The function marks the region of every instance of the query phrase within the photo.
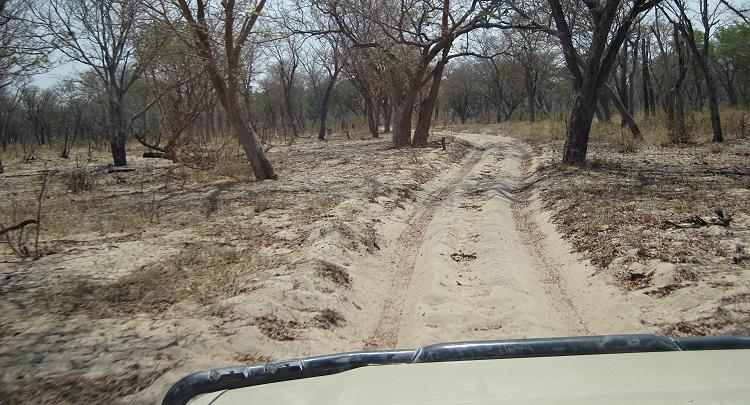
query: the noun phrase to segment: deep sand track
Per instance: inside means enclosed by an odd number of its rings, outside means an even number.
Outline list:
[[[476,134],[460,136],[477,147],[464,161],[463,165],[425,205],[415,210],[390,253],[393,262],[390,290],[387,294],[381,315],[368,342],[369,347],[411,347],[439,342],[460,340],[560,336],[631,332],[642,328],[635,313],[624,302],[624,295],[615,287],[592,275],[594,268],[579,259],[559,236],[542,211],[529,185],[534,179],[534,162],[525,145],[514,139]]]

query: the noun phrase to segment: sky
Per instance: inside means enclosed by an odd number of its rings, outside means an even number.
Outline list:
[[[41,88],[48,88],[53,86],[63,79],[81,71],[85,70],[82,65],[76,62],[66,62],[60,64],[54,68],[44,73],[36,75],[32,77],[32,83]]]

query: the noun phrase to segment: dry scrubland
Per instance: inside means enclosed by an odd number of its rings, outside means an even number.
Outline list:
[[[743,111],[726,111],[723,116],[723,124],[729,140],[723,144],[710,143],[711,129],[708,115],[697,114],[689,117],[690,139],[682,144],[671,143],[661,119],[640,119],[645,142],[634,143],[627,129],[615,124],[594,123],[587,168],[571,168],[558,163],[563,144],[564,127],[561,122],[515,123],[489,131],[518,137],[533,145],[539,164],[536,177],[530,187],[537,190],[557,229],[582,255],[609,276],[625,290],[634,292],[632,300],[637,301],[643,316],[640,323],[663,334],[674,336],[724,334],[750,335],[750,138],[750,114]],[[732,217],[731,227],[713,226],[691,229],[677,229],[666,222],[690,223],[696,215],[706,219],[716,218],[714,207],[722,204]]]
[[[457,176],[478,151],[461,134],[508,135],[532,145],[517,148],[524,175],[511,193],[516,227],[524,224],[525,208],[515,205],[541,206],[582,261],[590,260],[590,281],[616,287],[623,312],[631,312],[639,321],[637,332],[657,332],[673,335],[750,333],[750,262],[743,252],[750,250],[750,140],[743,138],[741,113],[726,114],[725,127],[730,140],[721,146],[704,142],[705,120],[693,118],[693,143],[669,145],[658,120],[644,120],[645,143],[635,146],[618,126],[595,124],[588,168],[571,168],[558,165],[564,123],[477,125],[442,129],[449,138],[448,149],[391,149],[388,140],[301,140],[289,147],[275,147],[269,152],[282,180],[255,183],[236,150],[227,150],[204,171],[159,160],[131,158],[133,171],[108,173],[108,154],[98,150],[88,162],[86,150],[73,150],[70,160],[58,159],[52,151],[38,150],[35,159],[24,162],[23,152],[4,153],[5,174],[0,175],[0,221],[6,226],[15,220],[35,217],[42,173],[47,173],[47,189],[41,201],[41,236],[35,251],[33,225],[10,242],[40,257],[19,259],[6,244],[0,245],[0,323],[0,367],[4,402],[23,403],[30,398],[51,403],[107,403],[124,396],[126,402],[154,402],[178,377],[198,369],[287,357],[359,349],[377,344],[368,340],[390,282],[386,269],[413,214],[439,196],[446,179]],[[733,218],[731,225],[676,230],[664,222],[699,216],[711,218],[716,204],[723,204]],[[475,253],[446,246],[444,251],[459,267]],[[513,329],[479,327],[487,337],[512,338]],[[463,215],[474,215],[489,199],[461,205]],[[130,157],[143,151],[131,144]],[[496,176],[488,168],[478,178]],[[483,191],[477,185],[465,194]]]
[[[107,173],[107,154],[99,151],[93,161],[85,163],[87,151],[74,151],[68,161],[41,150],[27,164],[12,155],[3,157],[7,172],[0,177],[1,189],[3,223],[35,216],[40,172],[48,172],[48,185],[42,205],[41,257],[36,260],[16,258],[6,245],[1,251],[2,307],[0,367],[3,371],[4,398],[14,403],[33,397],[52,402],[102,402],[138,391],[170,370],[177,370],[155,388],[146,401],[156,400],[178,376],[195,369],[288,356],[362,348],[347,342],[360,317],[377,317],[369,302],[349,300],[352,295],[374,300],[372,274],[352,275],[351,263],[357,260],[357,271],[380,269],[375,253],[390,241],[381,241],[382,218],[401,221],[408,207],[425,195],[421,184],[462,159],[467,149],[455,142],[446,153],[437,149],[395,150],[387,140],[334,140],[324,143],[304,138],[292,146],[269,151],[282,180],[256,183],[237,151],[226,152],[213,169],[198,171],[160,160],[131,158],[132,172]],[[33,249],[33,232],[26,231],[26,245]],[[143,151],[131,145],[131,157]]]

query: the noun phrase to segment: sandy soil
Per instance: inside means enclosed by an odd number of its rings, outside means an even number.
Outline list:
[[[592,144],[589,168],[568,169],[558,164],[560,143],[536,147],[539,163],[535,187],[546,210],[553,214],[550,220],[583,256],[593,262],[598,270],[597,278],[613,279],[626,294],[629,305],[638,308],[640,323],[663,334],[675,336],[729,334],[750,335],[750,244],[750,139],[737,139],[722,144],[701,143],[678,146],[644,146],[636,151],[624,151],[615,144]],[[697,215],[709,221],[717,219],[713,208],[722,205],[732,218],[731,225],[680,229],[669,223],[690,223]]]
[[[72,163],[50,158],[26,164],[3,158],[7,174],[0,176],[0,197],[16,200],[16,216],[32,214],[37,186],[33,180],[42,169],[53,170],[44,210],[43,256],[36,260],[15,258],[8,249],[0,248],[0,312],[0,386],[7,403],[23,403],[30,398],[57,403],[156,403],[176,380],[192,371],[229,365],[368,348],[413,347],[442,341],[661,331],[681,321],[688,304],[681,295],[658,296],[625,286],[615,271],[602,271],[598,255],[591,255],[560,219],[574,199],[567,193],[554,204],[548,199],[557,184],[546,151],[512,138],[487,134],[449,134],[449,149],[393,150],[385,140],[315,142],[310,140],[272,150],[271,158],[280,169],[281,181],[255,183],[242,176],[228,177],[213,172],[199,173],[169,163],[134,159],[135,172],[107,174],[103,161],[89,163],[97,184],[91,191],[71,193],[68,178],[78,170]],[[696,283],[690,294],[716,295],[712,304],[726,298],[707,283]],[[732,291],[747,288],[748,273],[737,270]],[[731,207],[742,225],[746,211]],[[9,207],[3,207],[4,220],[12,215]]]

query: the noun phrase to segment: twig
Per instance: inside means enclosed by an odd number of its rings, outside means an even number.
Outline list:
[[[37,200],[36,225],[37,223],[36,230],[34,246],[34,255],[36,258],[40,257],[39,250],[38,246],[41,229],[41,219],[42,205],[43,199],[46,193],[48,182],[48,174],[45,172],[42,176],[41,188]]]
[[[20,223],[6,228],[0,229],[0,235],[2,235],[8,232],[20,229],[32,224],[36,224],[38,223],[36,219],[28,219],[21,222]]]

